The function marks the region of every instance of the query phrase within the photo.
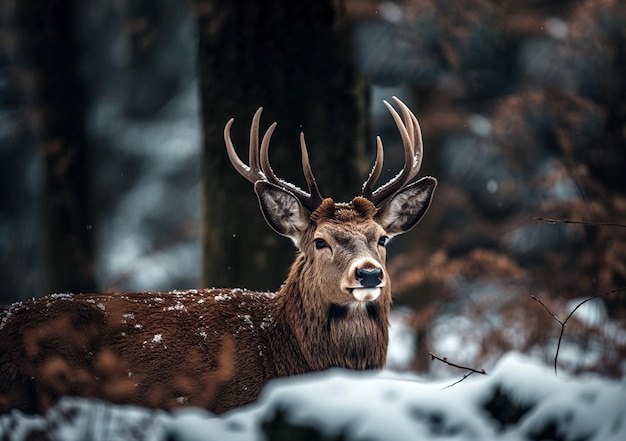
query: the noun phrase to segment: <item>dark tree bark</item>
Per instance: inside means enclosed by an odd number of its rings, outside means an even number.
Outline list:
[[[40,294],[63,291],[83,292],[95,290],[93,260],[92,221],[90,217],[89,200],[89,172],[84,123],[85,107],[85,98],[80,77],[80,66],[76,39],[74,34],[76,6],[74,2],[66,0],[29,0],[14,3],[14,24],[20,46],[13,54],[12,67],[16,83],[20,86],[22,110],[29,135],[22,141],[34,143],[36,149],[43,157],[44,172],[43,215],[44,258],[47,275],[47,284]]]
[[[180,33],[182,22],[189,18],[190,0],[135,0],[123,2],[122,9],[125,27],[128,31],[129,71],[131,80],[129,84],[125,101],[126,114],[133,118],[152,118],[179,90],[182,66],[177,71],[168,67],[181,63],[184,55],[176,56],[171,49],[172,43]]]
[[[307,0],[303,1],[277,0],[262,2],[251,0],[197,0],[195,4],[198,21],[198,65],[203,109],[204,147],[204,202],[203,273],[207,286],[242,286],[258,289],[275,289],[284,278],[295,253],[290,241],[279,237],[264,224],[251,184],[233,170],[226,155],[222,130],[229,117],[237,118],[231,134],[241,156],[247,158],[248,134],[252,115],[259,106],[263,106],[262,131],[276,120],[279,125],[272,139],[271,154],[273,168],[279,176],[305,188],[300,166],[299,132],[304,130],[315,175],[324,196],[331,196],[337,200],[349,200],[360,191],[360,184],[366,172],[360,169],[366,143],[366,85],[356,71],[352,58],[349,24],[340,2],[329,0]]]

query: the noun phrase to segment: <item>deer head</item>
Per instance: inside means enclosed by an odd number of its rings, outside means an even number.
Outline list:
[[[402,116],[386,101],[384,103],[394,119],[402,138],[405,159],[402,171],[388,182],[373,190],[383,168],[383,145],[381,139],[377,137],[377,155],[372,171],[363,185],[361,195],[346,203],[336,203],[330,198],[322,197],[310,166],[304,135],[300,134],[303,173],[308,187],[308,193],[276,176],[269,162],[269,144],[277,123],[272,124],[264,134],[259,147],[259,126],[262,108],[258,109],[253,118],[250,132],[249,165],[244,164],[237,154],[230,137],[230,129],[235,119],[227,122],[224,132],[228,155],[235,169],[253,184],[265,219],[276,232],[291,239],[300,251],[311,277],[307,282],[315,284],[321,292],[327,293],[327,303],[343,305],[353,302],[373,302],[384,292],[390,297],[389,278],[385,268],[385,246],[392,237],[408,231],[416,225],[428,209],[437,181],[430,176],[411,183],[419,171],[423,154],[421,131],[416,117],[402,101],[393,96]]]

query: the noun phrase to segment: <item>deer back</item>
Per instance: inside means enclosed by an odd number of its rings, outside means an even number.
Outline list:
[[[184,405],[193,405],[220,411],[245,404],[256,395],[267,380],[276,376],[268,335],[274,320],[275,294],[223,289],[92,295],[55,295],[14,305],[3,312],[0,330],[0,409],[18,408],[28,412],[43,412],[62,395],[92,396],[120,403],[132,403],[149,407],[169,409]]]

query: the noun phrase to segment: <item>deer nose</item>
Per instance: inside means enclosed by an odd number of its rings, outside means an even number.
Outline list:
[[[367,288],[372,288],[378,286],[382,281],[382,271],[380,268],[370,269],[364,269],[360,268],[356,270],[356,277],[361,286]]]

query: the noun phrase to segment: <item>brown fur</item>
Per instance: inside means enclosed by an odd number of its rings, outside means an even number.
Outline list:
[[[349,204],[335,204],[331,198],[326,198],[322,203],[311,215],[311,219],[318,225],[324,221],[347,222],[353,222],[359,219],[366,220],[371,220],[378,211],[374,205],[368,200],[362,197],[355,197]]]

